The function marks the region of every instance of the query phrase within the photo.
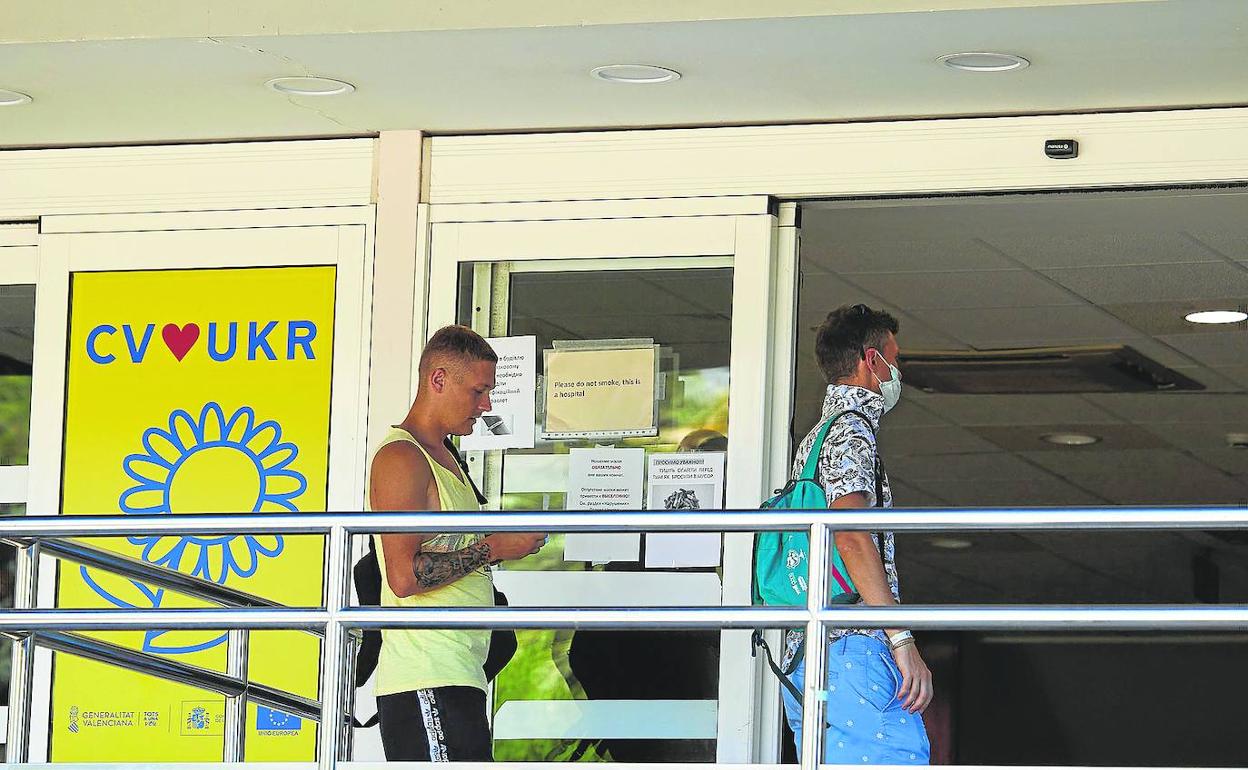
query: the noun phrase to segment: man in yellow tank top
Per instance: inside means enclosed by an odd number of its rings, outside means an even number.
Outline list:
[[[448,326],[435,333],[420,356],[418,393],[405,419],[391,430],[372,460],[368,506],[375,511],[479,511],[475,492],[444,443],[448,435],[469,435],[477,419],[491,408],[490,391],[494,388],[497,356],[485,340],[467,327]],[[493,756],[486,710],[484,664],[489,648],[489,631],[384,629],[375,682],[383,745],[388,761],[489,761]],[[492,606],[494,600],[489,565],[535,553],[545,541],[542,534],[493,534],[486,536],[458,534],[404,533],[377,536],[379,565],[383,574],[381,606]]]

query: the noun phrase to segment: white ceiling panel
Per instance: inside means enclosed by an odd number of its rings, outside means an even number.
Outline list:
[[[946,507],[950,504],[944,499],[901,481],[894,479],[890,476],[890,486],[894,507],[907,507],[911,508],[924,507]]]
[[[1143,425],[1151,423],[1207,423],[1224,424],[1241,422],[1248,413],[1248,395],[1228,394],[1162,392],[1141,394],[1089,394],[1083,397],[1090,402],[1127,421]]]
[[[1197,450],[1192,453],[1205,463],[1222,471],[1240,476],[1243,483],[1248,483],[1248,449],[1214,448],[1216,449]]]
[[[882,422],[879,434],[879,442],[883,456],[888,457],[927,455],[943,455],[951,453],[980,453],[997,451],[998,447],[963,428],[947,425],[921,427],[896,423],[891,418]]]
[[[989,236],[995,246],[1031,268],[1046,269],[1099,266],[1133,266],[1155,264],[1216,262],[1221,260],[1175,231],[1154,231],[1142,234],[1134,229],[1132,232],[1083,234],[1076,237],[1031,232],[1010,237]],[[1135,223],[1148,214],[1144,211],[1131,212],[1129,222]],[[1151,230],[1158,227],[1157,222],[1144,225]]]
[[[1080,480],[1092,476],[1118,475],[1129,478],[1142,477],[1173,479],[1209,472],[1209,468],[1190,456],[1176,449],[1098,449],[1094,446],[1089,448],[1076,447],[1066,452],[1046,451],[1022,453],[1024,457],[1062,477]]]
[[[1043,270],[1045,274],[1092,302],[1099,303],[1115,303],[1182,300],[1231,296],[1248,296],[1248,270],[1227,262],[1210,262],[1173,265],[1142,265],[1123,267],[1092,267]]]
[[[934,309],[913,311],[917,318],[979,349],[1034,345],[1092,344],[1113,344],[1126,341],[1139,336],[1138,332],[1105,312],[1089,305],[1056,308],[1028,307],[973,309]]]
[[[1086,506],[1103,505],[1107,500],[1059,479],[1054,478],[1042,480],[953,480],[942,487],[942,492],[953,506],[981,507]]]
[[[901,400],[887,415],[881,422],[881,430],[897,428],[928,428],[949,425],[945,420],[932,412],[918,396],[920,394],[903,389],[903,394]]]
[[[1232,381],[1242,388],[1248,389],[1248,364],[1243,364],[1234,366],[1216,367],[1214,370],[1220,375]]]
[[[800,288],[804,301],[801,311],[804,321],[814,317],[821,321],[828,311],[842,305],[862,302],[879,306],[881,300],[848,278],[835,274],[810,269],[803,255],[801,270]]]
[[[1235,201],[1235,210],[1227,213],[1222,219],[1215,224],[1206,227],[1198,225],[1188,227],[1188,231],[1193,238],[1206,245],[1216,253],[1233,260],[1248,263],[1248,202],[1241,199]]]
[[[947,223],[940,223],[940,228],[931,237],[920,240],[875,240],[879,233],[872,233],[868,239],[854,240],[852,234],[838,231],[836,226],[846,220],[845,212],[838,212],[839,216],[811,218],[816,224],[812,231],[803,226],[803,239],[819,244],[819,248],[810,252],[811,264],[819,269],[847,274],[923,270],[951,271],[957,270],[1010,269],[1017,266],[976,240],[965,235],[944,233]],[[860,210],[853,210],[851,214],[860,214]]]
[[[1002,453],[977,453],[973,454],[952,454],[936,458],[916,456],[884,458],[889,474],[909,483],[916,482],[927,487],[923,482],[935,480],[965,480],[1047,482],[1054,478],[1046,471],[1013,455]]]
[[[1190,476],[1161,477],[1135,476],[1119,473],[1083,476],[1078,479],[1079,484],[1119,505],[1189,505],[1200,504],[1241,505],[1248,501],[1248,487],[1236,479],[1201,465],[1205,469]]]
[[[1190,451],[1221,450],[1229,451],[1226,437],[1228,433],[1235,432],[1248,434],[1248,414],[1237,416],[1228,414],[1226,422],[1218,423],[1185,422],[1179,423],[1146,423],[1142,427],[1158,436],[1171,445]],[[1248,449],[1242,452],[1248,458]]]
[[[1022,270],[977,270],[953,272],[863,273],[854,276],[853,280],[868,291],[894,305],[912,311],[927,309],[1002,308],[1082,305],[1084,301],[1034,272]]]
[[[1158,338],[1206,366],[1232,366],[1248,364],[1248,330],[1242,324],[1236,324],[1236,329],[1214,334],[1164,335]]]
[[[955,425],[971,426],[984,425],[1025,426],[1063,424],[1101,424],[1122,422],[1118,418],[1078,395],[1055,394],[1031,395],[943,395],[931,395],[923,404],[927,410]]]

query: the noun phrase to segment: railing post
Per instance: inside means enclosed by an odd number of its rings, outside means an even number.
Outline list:
[[[28,629],[24,637],[13,642],[13,649],[9,696],[9,707],[5,758],[7,763],[26,763],[30,761],[30,731],[36,647],[33,629]],[[34,609],[38,600],[38,581],[40,548],[37,541],[30,545],[17,548],[15,568],[14,605],[16,609]]]
[[[245,690],[240,695],[226,698],[225,712],[223,761],[227,763],[244,762],[245,753],[247,694]],[[244,682],[248,681],[249,630],[243,629],[232,629],[227,633],[227,657],[226,674]]]
[[[357,655],[362,639],[362,632],[357,629],[349,629],[346,633],[346,647],[345,678],[343,743],[338,754],[345,761],[351,761],[354,757],[354,727],[356,704],[356,692],[355,688]]]
[[[805,637],[805,673],[803,693],[802,734],[800,757],[802,770],[816,770],[822,762],[825,727],[828,632],[817,616],[827,605],[827,589],[831,560],[832,536],[830,528],[823,524],[813,524],[810,529],[810,546],[808,554],[807,608],[809,613]]]
[[[341,622],[341,611],[349,605],[350,589],[349,533],[340,523],[331,527],[327,535],[326,609],[329,616],[325,631],[322,649],[320,679],[321,717],[318,738],[318,770],[334,770],[344,745],[344,730],[349,728],[344,718],[347,685],[346,676],[347,633]]]

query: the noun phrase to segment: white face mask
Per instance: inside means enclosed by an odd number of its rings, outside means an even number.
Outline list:
[[[899,370],[880,355],[880,359],[889,367],[891,377],[890,381],[881,381],[872,369],[872,374],[877,380],[884,405],[884,413],[889,412],[899,401],[902,390],[901,376]]]

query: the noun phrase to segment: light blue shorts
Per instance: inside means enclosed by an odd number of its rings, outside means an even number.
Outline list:
[[[829,643],[828,671],[827,729],[823,762],[829,764],[850,764],[927,765],[931,759],[929,741],[921,716],[905,711],[896,695],[903,678],[887,645],[879,639],[859,634],[852,634]],[[781,688],[787,720],[796,737],[799,755],[801,751],[801,704],[785,688]],[[789,677],[800,692],[803,688],[805,668],[804,659]]]

